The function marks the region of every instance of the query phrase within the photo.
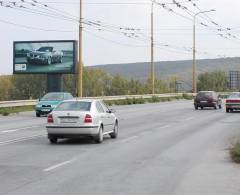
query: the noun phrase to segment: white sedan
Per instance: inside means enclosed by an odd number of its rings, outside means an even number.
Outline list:
[[[81,100],[69,100],[65,101],[60,104],[49,114],[47,119],[48,123],[46,127],[47,128],[48,138],[51,143],[57,143],[58,138],[74,138],[80,136],[92,136],[97,143],[101,143],[103,140],[103,136],[109,134],[111,138],[117,138],[118,132],[118,120],[114,113],[115,111],[108,108],[102,100],[83,99]]]

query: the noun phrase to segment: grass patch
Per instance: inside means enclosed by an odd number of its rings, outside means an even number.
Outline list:
[[[233,161],[236,163],[240,164],[240,143],[236,143],[230,150],[230,154]]]
[[[36,106],[17,106],[19,107],[14,107],[0,108],[0,115],[7,116],[10,114],[15,113],[23,112],[28,111],[33,111],[35,107]]]
[[[193,95],[189,95],[184,93],[183,96],[182,94],[183,99],[190,100],[194,99],[194,96]]]

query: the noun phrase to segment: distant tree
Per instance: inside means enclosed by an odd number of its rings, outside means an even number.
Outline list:
[[[155,84],[156,88],[155,86],[155,93],[159,94],[164,93],[168,93],[169,91],[169,89],[166,82],[162,80],[156,79]]]
[[[132,79],[128,80],[123,77],[123,76],[118,74],[113,76],[102,70],[98,69],[84,68],[83,81],[83,94],[85,97],[102,96],[125,95],[144,94],[148,94],[152,92],[152,84],[150,78],[145,82],[140,82],[142,81]],[[33,75],[29,74],[27,75],[20,75],[0,76],[0,101],[5,100],[12,100],[37,99],[43,96],[47,91],[47,75]],[[75,97],[76,93],[76,75],[69,75],[63,75],[63,87],[64,91],[71,92]],[[168,86],[169,83],[163,80],[155,79],[155,93],[165,93],[171,91]]]
[[[47,80],[46,75],[13,75],[12,82],[13,80],[13,88],[12,95],[12,99],[19,99],[17,100],[24,99],[36,99],[41,97],[46,93],[47,89]]]
[[[220,92],[223,92],[227,90],[228,88],[228,79],[227,74],[223,71],[217,71],[213,72],[209,72],[203,73],[198,76],[198,81],[197,86],[199,91],[204,90],[212,90]]]
[[[118,73],[117,75],[113,76],[111,84],[111,95],[122,95],[129,94],[129,90],[130,91],[128,87],[128,81],[120,75]]]
[[[84,95],[89,97],[92,96],[101,96],[110,95],[111,91],[110,88],[112,77],[105,72],[105,71],[98,69],[84,69],[83,83]]]
[[[66,74],[68,75],[64,75],[63,78],[63,89],[65,92],[69,92],[73,95],[76,96],[76,78],[75,80],[76,76],[73,74]]]
[[[140,94],[144,94],[145,90],[144,87],[144,83],[139,82],[141,81],[135,80],[132,78],[131,80],[127,82],[128,84],[127,83],[128,87],[127,86],[128,90],[129,93],[127,93],[131,95]]]
[[[12,76],[0,76],[0,101],[6,101],[11,99],[11,96],[13,89]]]
[[[167,85],[167,82],[164,81],[157,78],[155,78],[155,93],[157,94],[169,92],[169,89]],[[151,94],[152,92],[152,81],[150,77],[149,77],[145,85],[145,94]]]

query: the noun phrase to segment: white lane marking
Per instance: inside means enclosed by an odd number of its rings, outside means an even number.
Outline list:
[[[170,125],[167,125],[159,127],[161,129],[167,128],[171,126]]]
[[[136,139],[140,136],[142,136],[146,135],[153,132],[151,131],[153,130],[148,130],[150,131],[145,131],[141,133],[139,134],[141,135],[135,136],[134,136],[121,140],[122,143],[128,142],[132,141]],[[162,129],[167,128],[171,126],[169,125],[165,125],[158,128]]]
[[[188,121],[194,119],[196,117],[190,117],[183,120],[184,121]]]
[[[19,139],[7,140],[9,141],[0,142],[0,146],[8,145],[11,144],[20,142],[28,140],[33,139],[40,137],[43,137],[47,135],[45,134],[39,134],[37,135],[32,136],[17,138]]]
[[[35,125],[37,126],[24,127],[16,129],[5,130],[0,132],[0,134],[11,133],[16,132],[21,130],[25,130],[37,127],[41,127],[43,125]]]
[[[134,136],[121,140],[121,142],[128,142],[133,140],[139,137],[137,136]]]
[[[142,136],[152,133],[151,131],[145,131],[140,134]]]
[[[53,170],[61,167],[71,163],[77,159],[71,159],[71,160],[60,163],[52,166],[43,170],[45,172],[53,171]]]

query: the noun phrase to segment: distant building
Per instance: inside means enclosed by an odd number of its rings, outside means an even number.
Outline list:
[[[176,87],[175,92],[178,93],[184,92],[184,88],[183,84],[185,84],[181,81],[176,81],[176,84],[175,89]]]
[[[229,88],[233,90],[240,90],[240,71],[230,71],[229,74]]]

